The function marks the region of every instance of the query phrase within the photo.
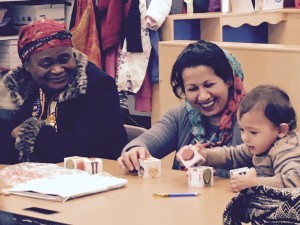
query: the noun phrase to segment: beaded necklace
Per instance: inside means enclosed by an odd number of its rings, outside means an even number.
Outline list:
[[[58,111],[57,102],[58,98],[58,94],[54,94],[56,95],[52,96],[48,104],[46,117],[45,121],[47,125],[54,127],[57,132],[57,122],[56,120]],[[46,95],[40,87],[39,92],[39,97],[34,101],[32,116],[37,118],[42,119],[44,116],[47,98]]]

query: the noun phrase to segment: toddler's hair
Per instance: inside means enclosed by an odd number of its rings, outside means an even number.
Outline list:
[[[238,111],[240,118],[246,113],[253,109],[258,110],[263,110],[264,114],[275,126],[279,126],[282,123],[287,123],[289,126],[289,130],[293,130],[297,128],[296,114],[294,109],[291,104],[290,99],[286,92],[276,86],[270,85],[259,85],[250,91],[242,100],[238,108]]]

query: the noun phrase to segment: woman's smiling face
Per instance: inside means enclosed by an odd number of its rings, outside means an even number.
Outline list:
[[[216,123],[218,123],[219,118],[220,118],[225,107],[228,101],[229,90],[229,85],[222,80],[219,76],[215,74],[214,70],[208,66],[200,65],[201,66],[192,67],[184,69],[182,74],[185,91],[186,98],[189,103],[204,116],[208,117],[213,120],[217,119]]]
[[[76,67],[76,63],[72,52],[72,48],[68,47],[61,46],[47,49],[32,55],[30,57],[25,63],[25,67],[28,72],[32,75],[32,77],[40,87],[46,90],[58,91],[63,89],[68,83],[71,78],[72,73]]]

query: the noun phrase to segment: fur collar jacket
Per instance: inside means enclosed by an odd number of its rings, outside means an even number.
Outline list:
[[[93,63],[89,62],[86,55],[74,49],[74,55],[77,65],[74,77],[69,83],[64,90],[59,93],[57,103],[56,124],[53,126],[45,121],[32,116],[33,106],[39,94],[39,88],[30,75],[22,65],[4,75],[0,80],[0,143],[0,163],[13,163],[29,161],[58,163],[63,161],[65,157],[78,155],[88,157],[97,157],[111,159],[117,159],[121,153],[122,149],[128,141],[126,131],[123,125],[123,121],[116,84],[114,79],[98,68]],[[11,138],[11,132],[15,127],[20,127],[16,138]],[[1,115],[2,111],[12,111],[11,116],[4,119]]]
[[[34,80],[33,80],[31,76],[26,70],[24,66],[21,66],[7,73],[0,81],[0,108],[5,109],[18,109],[33,93],[37,91],[38,87]],[[58,101],[61,102],[67,101],[73,99],[78,98],[80,94],[85,94],[87,87],[87,80],[86,67],[88,63],[88,59],[86,55],[76,50],[73,50],[75,59],[77,63],[76,75],[72,81],[68,84],[67,88],[60,93]]]

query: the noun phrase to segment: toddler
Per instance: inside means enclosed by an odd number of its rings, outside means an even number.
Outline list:
[[[233,147],[217,147],[209,149],[201,148],[201,144],[196,145],[200,148],[200,152],[206,160],[205,164],[217,168],[233,169],[243,167],[253,167],[243,175],[233,175],[230,179],[230,188],[233,192],[237,192],[245,188],[258,185],[266,185],[272,187],[287,188],[296,187],[300,187],[300,154],[299,135],[296,130],[296,114],[290,102],[289,96],[282,90],[277,87],[269,85],[259,85],[246,95],[246,96],[240,103],[237,114],[238,123],[240,128],[243,144]]]

